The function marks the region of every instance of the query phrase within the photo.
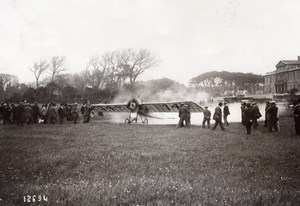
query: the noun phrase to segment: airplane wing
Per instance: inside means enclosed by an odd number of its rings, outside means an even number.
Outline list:
[[[125,103],[123,104],[93,104],[95,110],[99,112],[127,112],[127,113],[131,111],[127,108],[127,104]]]
[[[169,102],[167,103],[143,103],[142,105],[143,107],[147,107],[149,111],[149,113],[160,112],[178,112],[180,105],[184,102]],[[185,102],[188,104],[190,108],[190,112],[194,113],[197,112],[203,112],[204,110],[201,106],[193,102],[189,101],[190,102]]]
[[[165,102],[163,103],[142,103],[141,105],[143,108],[147,108],[149,113],[162,112],[178,112],[179,110],[180,105],[185,102]],[[123,103],[125,104],[93,104],[93,105],[97,111],[104,112],[129,112],[131,111],[127,108],[127,104]],[[199,112],[203,112],[204,110],[201,106],[193,102],[190,101],[186,102],[189,106],[190,108],[190,112],[194,113]]]

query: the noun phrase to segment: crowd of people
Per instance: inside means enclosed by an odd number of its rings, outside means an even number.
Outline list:
[[[37,102],[30,104],[24,100],[15,106],[15,104],[3,103],[0,107],[0,116],[3,120],[3,124],[15,124],[19,126],[23,126],[23,124],[35,124],[39,123],[48,124],[54,124],[58,123],[63,124],[65,120],[72,121],[76,125],[80,112],[83,117],[82,123],[88,123],[93,113],[94,108],[89,101],[85,102],[79,110],[77,103],[69,104],[62,102],[59,106],[54,103],[44,104],[40,107]],[[224,108],[222,102],[219,102],[212,116],[211,112],[206,105],[203,114],[202,128],[210,128],[211,115],[215,122],[212,128],[213,131],[219,126],[224,131],[226,130],[224,126],[229,126],[228,117],[230,114],[229,108],[226,102],[224,102]],[[241,124],[246,127],[247,135],[251,135],[251,129],[257,129],[258,125],[258,119],[262,117],[260,111],[256,102],[248,103],[242,101],[241,108]],[[278,120],[279,122],[278,109],[275,101],[267,101],[265,109],[265,118],[264,127],[267,127],[269,132],[273,132],[273,128],[277,132],[279,131]],[[191,115],[188,103],[182,103],[179,108],[179,121],[177,127],[190,127],[191,123]],[[300,136],[300,98],[294,106],[294,118],[296,134]]]
[[[83,123],[88,123],[93,112],[93,106],[89,102],[85,102],[79,110],[77,102],[73,104],[69,104],[62,102],[59,106],[54,103],[44,104],[40,107],[37,102],[30,104],[24,100],[20,102],[16,106],[15,104],[3,103],[0,107],[0,116],[3,120],[3,125],[10,124],[15,124],[18,126],[22,126],[25,124],[35,124],[39,123],[48,124],[54,124],[58,123],[63,124],[65,120],[72,121],[74,125],[77,123],[80,112],[83,117]]]
[[[224,108],[221,101],[216,108],[212,117],[211,112],[206,105],[204,108],[203,115],[202,128],[210,128],[210,124],[211,116],[215,122],[211,130],[215,130],[219,126],[224,131],[226,130],[224,125],[228,127],[229,125],[228,119],[227,119],[230,114],[229,108],[226,102],[224,102]],[[262,117],[262,115],[256,102],[249,103],[243,102],[241,104],[241,124],[245,126],[247,135],[251,135],[251,129],[257,129],[258,125],[258,119]],[[265,109],[265,118],[264,127],[267,127],[270,133],[274,131],[279,132],[279,123],[278,108],[275,101],[267,101]],[[177,127],[190,127],[190,118],[191,118],[188,104],[182,104],[179,109],[179,122]],[[296,134],[300,136],[300,98],[294,108],[294,117]],[[225,121],[223,125],[222,119]]]

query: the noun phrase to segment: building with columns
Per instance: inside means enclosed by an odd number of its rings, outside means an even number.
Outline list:
[[[276,66],[276,70],[268,73],[264,76],[264,81],[265,83],[264,88],[264,92],[267,94],[286,93],[290,90],[294,88],[300,91],[300,57],[299,55],[297,60],[281,60]]]

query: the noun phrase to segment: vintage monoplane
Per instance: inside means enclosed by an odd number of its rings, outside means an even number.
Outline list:
[[[202,112],[205,110],[199,105],[191,101],[179,102],[150,103],[142,103],[137,99],[132,99],[127,102],[128,103],[110,104],[93,104],[94,110],[100,113],[113,112],[118,113],[127,112],[129,113],[129,117],[125,119],[125,123],[129,124],[133,122],[137,122],[139,117],[140,117],[142,123],[144,124],[148,124],[148,117],[153,118],[158,118],[151,115],[150,116],[151,113],[164,112],[162,113],[178,112],[181,105],[186,103],[189,107],[191,113]]]

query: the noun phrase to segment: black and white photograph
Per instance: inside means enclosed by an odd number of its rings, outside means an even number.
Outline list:
[[[193,206],[300,205],[300,1],[295,0],[0,0],[0,205],[7,206],[13,205],[112,206]]]

